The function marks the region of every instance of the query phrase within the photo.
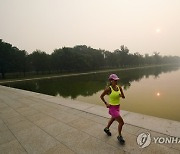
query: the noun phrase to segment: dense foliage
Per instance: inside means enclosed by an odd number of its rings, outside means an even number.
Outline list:
[[[0,38],[0,68],[1,78],[5,78],[5,73],[23,73],[25,77],[27,72],[46,73],[72,72],[76,72],[93,70],[109,68],[117,68],[133,66],[161,64],[178,63],[180,62],[180,57],[176,56],[162,56],[156,52],[152,55],[142,55],[138,53],[133,54],[129,52],[128,48],[123,45],[118,49],[113,52],[106,51],[101,49],[94,49],[85,45],[76,46],[72,48],[68,47],[65,47],[57,49],[50,55],[42,51],[38,50],[34,51],[33,53],[29,54],[24,50],[20,50],[16,47],[13,47],[10,43],[4,42]]]

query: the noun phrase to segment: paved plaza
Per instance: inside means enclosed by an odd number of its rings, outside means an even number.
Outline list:
[[[117,122],[114,122],[111,127],[112,136],[107,136],[103,131],[108,121],[109,116],[106,108],[102,106],[60,98],[12,88],[0,86],[0,154],[20,154],[24,153],[33,154],[39,154],[43,153],[48,154],[118,154],[129,153],[170,154],[180,154],[180,143],[162,143],[164,138],[176,137],[180,137],[180,124],[179,122],[142,115],[125,111],[122,111],[122,116],[125,122],[122,133],[126,141],[126,145],[120,145],[117,140],[118,133],[117,132]],[[139,134],[149,132],[151,136],[151,142],[149,146],[142,148],[137,143],[137,138]],[[155,143],[152,137],[162,137],[160,143]]]

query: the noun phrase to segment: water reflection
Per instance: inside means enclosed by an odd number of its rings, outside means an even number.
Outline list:
[[[113,72],[107,72],[105,73],[97,73],[86,75],[73,76],[49,79],[37,80],[20,82],[3,84],[3,85],[21,89],[32,91],[45,94],[56,96],[61,96],[65,98],[69,97],[73,99],[77,98],[79,96],[90,96],[100,91],[106,87],[108,83],[107,79],[110,73],[115,73]],[[119,84],[126,90],[130,88],[133,81],[139,82],[142,78],[149,78],[150,76],[154,76],[154,78],[158,78],[160,74],[175,71],[179,69],[179,67],[177,66],[163,66],[159,67],[154,67],[148,68],[134,69],[117,71],[115,72],[120,78],[120,82]],[[156,96],[160,96],[160,92],[157,92]]]
[[[160,93],[159,92],[155,95],[160,96]]]

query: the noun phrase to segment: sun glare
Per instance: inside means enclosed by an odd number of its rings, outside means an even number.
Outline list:
[[[159,92],[155,95],[160,96],[160,93]]]
[[[156,33],[160,33],[161,31],[161,29],[157,28],[156,31]]]

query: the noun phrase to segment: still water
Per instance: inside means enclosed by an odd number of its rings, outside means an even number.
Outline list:
[[[66,77],[47,79],[39,80],[27,81],[12,83],[8,83],[4,84],[4,85],[16,88],[32,91],[64,98],[77,100],[85,102],[104,106],[103,102],[100,100],[100,96],[104,89],[109,83],[107,79],[110,73],[116,73],[120,78],[119,85],[121,85],[124,91],[126,98],[121,100],[121,109],[124,110],[140,113],[173,120],[180,121],[180,66],[160,66],[162,67],[157,67],[134,69],[124,70],[102,73],[95,73],[87,75],[72,76]],[[105,97],[107,101],[109,97]]]

